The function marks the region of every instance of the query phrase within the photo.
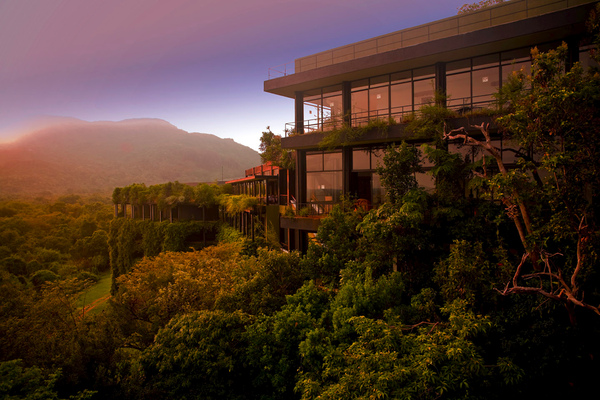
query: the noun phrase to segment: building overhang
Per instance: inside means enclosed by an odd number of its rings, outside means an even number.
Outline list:
[[[382,134],[377,127],[365,133],[359,138],[355,138],[350,142],[345,143],[345,145],[358,146],[367,146],[373,144],[386,144],[399,143],[403,141],[414,143],[420,143],[431,142],[434,138],[429,138],[417,137],[412,133],[407,130],[407,124],[394,124],[389,126],[386,132]],[[282,138],[281,142],[283,149],[308,150],[324,149],[321,143],[328,133],[320,131],[318,132],[306,133]],[[472,135],[480,135],[480,130],[476,125],[490,123],[490,130],[493,132],[497,131],[497,127],[492,123],[492,119],[488,116],[476,116],[470,117],[451,118],[447,120],[448,129],[454,129],[463,128]],[[345,138],[342,137],[340,141],[345,142]]]
[[[344,81],[351,81],[394,72],[433,65],[438,62],[445,62],[537,45],[541,43],[552,43],[567,37],[576,37],[585,33],[585,23],[594,4],[587,4],[521,20],[427,42],[390,51],[313,69],[265,81],[263,91],[291,98],[298,92],[338,84]]]

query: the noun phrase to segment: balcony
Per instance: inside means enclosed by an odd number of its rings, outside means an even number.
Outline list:
[[[400,106],[377,110],[357,112],[351,114],[351,127],[362,127],[368,125],[369,121],[378,120],[400,124],[407,122],[407,120],[419,115],[419,110],[424,104],[419,104],[414,111],[412,105]],[[447,108],[455,112],[457,117],[474,116],[483,112],[483,110],[496,109],[496,100],[490,99],[490,95],[477,96],[451,99],[450,104]],[[341,116],[335,116],[331,117],[307,119],[303,121],[304,133],[307,134],[332,131],[343,127],[343,120]],[[297,135],[296,122],[289,122],[285,124],[285,137]]]

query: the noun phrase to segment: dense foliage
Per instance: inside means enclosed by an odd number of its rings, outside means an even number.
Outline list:
[[[219,196],[230,192],[231,188],[229,185],[220,186],[215,184],[210,185],[205,183],[194,186],[183,184],[176,181],[162,184],[147,186],[144,184],[133,184],[128,186],[115,188],[112,195],[113,204],[130,204],[135,205],[156,204],[159,210],[167,209],[175,206],[179,204],[191,204],[201,207],[208,207],[213,206],[219,203]]]
[[[194,249],[184,248],[188,234],[201,225],[114,219],[107,234],[100,207],[91,226],[80,221],[79,230],[69,238],[72,245],[85,238],[90,244],[103,242],[98,228],[105,228],[116,285],[107,311],[89,316],[77,308],[76,297],[89,283],[58,267],[74,261],[74,255],[53,259],[30,273],[33,251],[18,253],[22,243],[40,243],[23,216],[41,206],[8,204],[0,207],[0,219],[7,242],[0,283],[0,392],[7,398],[39,398],[158,399],[430,399],[577,398],[593,394],[600,369],[600,319],[595,305],[600,303],[597,218],[600,79],[596,71],[584,71],[577,66],[563,74],[560,51],[534,55],[533,77],[518,74],[503,93],[504,116],[496,122],[519,148],[519,164],[505,170],[483,124],[477,136],[465,129],[446,132],[444,138],[483,148],[493,158],[484,167],[447,151],[444,146],[425,147],[423,155],[407,144],[389,149],[379,171],[391,197],[378,209],[366,211],[344,200],[323,221],[306,254],[276,250],[221,228],[218,245]],[[428,193],[413,180],[420,156],[429,158],[438,190]],[[54,221],[71,218],[53,208],[72,209],[65,205],[46,204],[46,217]],[[466,185],[476,189],[481,196],[464,197]]]

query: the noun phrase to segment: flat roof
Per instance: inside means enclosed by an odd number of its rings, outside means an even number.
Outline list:
[[[596,2],[588,0],[515,0],[469,13],[463,14],[333,49],[297,59],[295,73],[264,81],[264,91],[293,98],[296,91],[303,91],[373,76],[432,65],[438,62],[444,62],[515,49],[559,40],[584,33],[590,10]]]

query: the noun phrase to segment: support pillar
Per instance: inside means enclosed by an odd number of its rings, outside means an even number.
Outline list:
[[[342,84],[342,103],[343,123],[348,126],[351,126],[352,119],[351,98],[351,83],[348,81],[343,81]]]
[[[297,134],[305,134],[304,127],[304,109],[303,92],[298,90],[295,94],[295,130]]]
[[[575,63],[579,61],[579,41],[580,43],[579,37],[571,36],[566,41],[568,46],[566,63],[565,68],[568,72],[572,68]]]
[[[435,64],[435,88],[436,94],[441,94],[442,98],[438,100],[436,105],[443,106],[441,107],[446,107],[446,102],[445,98],[446,94],[446,64],[443,62],[439,62]]]

